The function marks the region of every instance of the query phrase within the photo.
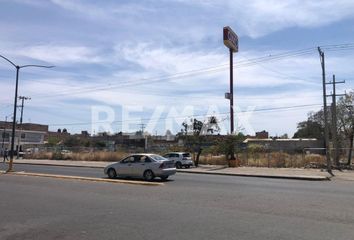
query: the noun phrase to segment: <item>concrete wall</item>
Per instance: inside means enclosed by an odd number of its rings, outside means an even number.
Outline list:
[[[276,150],[291,151],[301,151],[305,148],[323,148],[325,143],[321,140],[313,139],[263,139],[246,139],[245,143],[248,146],[252,144],[255,144],[260,145],[266,148],[266,149],[273,150],[278,151]]]

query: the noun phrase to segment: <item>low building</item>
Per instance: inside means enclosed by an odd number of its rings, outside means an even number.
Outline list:
[[[35,124],[31,123],[25,123],[21,125],[16,125],[14,143],[14,147],[15,151],[23,151],[27,148],[40,146],[44,144],[44,138],[48,130],[48,125]],[[0,122],[0,129],[1,133],[0,144],[0,151],[2,152],[6,149],[10,150],[11,146],[12,136],[12,123],[8,122]]]
[[[266,131],[264,130],[260,132],[256,132],[256,138],[259,139],[268,139],[269,137],[269,133]]]

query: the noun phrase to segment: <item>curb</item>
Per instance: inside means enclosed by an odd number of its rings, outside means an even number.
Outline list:
[[[33,165],[50,166],[68,167],[76,167],[89,168],[102,169],[106,167],[100,166],[90,166],[76,165],[72,165],[56,163],[52,164],[42,163],[37,163],[21,162],[14,162],[15,166],[16,164]]]
[[[328,181],[332,180],[328,177],[322,176],[309,176],[299,175],[295,176],[289,175],[268,175],[256,174],[236,173],[230,173],[210,172],[206,172],[179,170],[177,171],[181,173],[200,174],[206,174],[215,175],[230,176],[249,177],[265,178],[282,179],[296,180],[313,181]]]
[[[125,180],[117,180],[113,179],[95,178],[87,177],[73,176],[65,175],[45,174],[38,173],[22,172],[14,172],[8,173],[4,172],[0,172],[2,174],[16,175],[23,176],[45,177],[52,178],[61,179],[74,180],[78,180],[96,182],[118,183],[125,184],[137,185],[150,186],[164,186],[164,183],[152,182],[135,181]]]

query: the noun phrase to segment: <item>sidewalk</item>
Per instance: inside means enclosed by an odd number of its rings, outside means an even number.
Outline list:
[[[231,176],[255,177],[270,178],[274,178],[291,179],[316,181],[331,180],[341,180],[354,181],[354,171],[334,171],[335,177],[331,177],[326,171],[322,171],[318,169],[309,169],[287,168],[266,168],[248,167],[230,168],[221,166],[211,165],[201,165],[197,168],[183,169],[178,169],[177,172],[200,174],[226,175]],[[23,160],[19,160],[15,159],[13,164],[21,164],[44,165],[63,166],[82,167],[99,168],[103,168],[111,163],[109,162],[81,161],[59,160],[31,160],[27,159]]]

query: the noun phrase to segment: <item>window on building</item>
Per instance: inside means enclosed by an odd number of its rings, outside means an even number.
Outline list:
[[[10,135],[8,135],[10,134],[5,132],[4,134],[4,131],[1,135],[2,138],[9,138]]]

